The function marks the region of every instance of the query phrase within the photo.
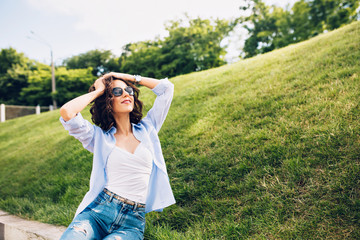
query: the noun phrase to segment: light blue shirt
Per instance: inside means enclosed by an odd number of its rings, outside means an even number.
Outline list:
[[[166,207],[175,203],[175,199],[171,188],[159,140],[158,133],[167,115],[173,96],[174,86],[167,78],[160,80],[159,84],[151,90],[157,95],[153,106],[148,112],[146,116],[137,124],[132,124],[132,128],[135,138],[144,144],[152,153],[153,165],[152,171],[150,177],[148,191],[147,195],[145,212],[157,211],[161,212]],[[115,146],[116,140],[114,136],[117,128],[113,127],[106,131],[84,119],[79,112],[75,117],[66,122],[61,116],[60,120],[66,130],[68,130],[70,135],[73,136],[81,142],[84,148],[93,153],[93,162],[90,180],[90,188],[84,197],[76,212],[75,217],[87,207],[97,196],[103,189],[107,181],[106,170],[106,165],[109,155]]]

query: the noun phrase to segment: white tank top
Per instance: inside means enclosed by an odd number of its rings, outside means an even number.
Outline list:
[[[133,154],[119,147],[115,146],[110,154],[106,165],[107,183],[105,187],[111,191],[123,197],[139,203],[146,203],[147,192],[152,166],[152,156],[150,151],[141,143],[140,143]]]

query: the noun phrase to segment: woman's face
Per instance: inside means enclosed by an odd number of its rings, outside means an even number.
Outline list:
[[[129,94],[128,92],[124,90],[127,86],[126,83],[120,80],[116,80],[112,81],[112,88],[119,87],[123,89],[122,94],[121,96],[114,96],[113,101],[113,109],[114,113],[129,113],[133,111],[134,105],[134,97],[130,95]]]

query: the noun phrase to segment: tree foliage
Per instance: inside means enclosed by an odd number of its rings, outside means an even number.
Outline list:
[[[18,53],[14,48],[10,48],[6,49],[2,49],[0,53],[0,99],[1,103],[19,105],[38,105],[46,106],[52,104],[51,81],[51,67],[47,65],[29,59],[22,53]],[[94,82],[95,78],[92,74],[92,68],[80,69],[72,69],[68,70],[64,67],[60,67],[55,70],[57,91],[54,96],[60,106],[71,99],[87,92],[90,85]]]
[[[67,69],[86,69],[90,67],[92,68],[92,74],[95,76],[99,76],[105,72],[114,71],[119,71],[119,66],[118,59],[114,56],[110,50],[99,50],[91,50],[85,53],[81,54],[65,59],[63,63]]]
[[[95,80],[95,78],[92,74],[92,68],[82,69],[72,69],[68,70],[64,67],[60,67],[55,70],[56,80],[56,91],[54,96],[59,106],[76,97],[80,95],[84,94],[88,91],[89,87]],[[27,87],[23,88],[20,94],[22,98],[26,99],[28,105],[38,105],[46,106],[52,104],[51,79],[51,70],[50,66],[45,65],[41,64],[36,70],[32,71],[29,77],[29,83]]]
[[[122,72],[126,72],[134,74],[139,74],[147,76],[160,78],[165,76],[170,77],[220,66],[226,63],[224,57],[226,53],[225,46],[221,46],[221,42],[234,27],[234,23],[230,21],[217,19],[213,21],[199,18],[191,19],[188,16],[187,19],[174,20],[167,23],[166,28],[168,32],[168,36],[163,39],[157,39],[153,41],[145,41],[128,44],[123,48],[123,52],[120,61],[120,68]]]
[[[135,43],[131,43],[124,45],[122,53],[120,59],[119,58],[120,71],[131,74],[140,74],[144,76],[153,77],[155,78],[161,76],[161,67],[160,63],[161,57],[161,40],[156,40],[154,41],[144,41]]]
[[[35,62],[25,57],[23,53],[19,53],[14,49],[10,47],[6,49],[1,49],[0,54],[0,102],[8,104],[23,104],[27,102],[20,98],[19,94],[22,88],[28,86],[28,77],[30,73],[35,67]]]
[[[225,64],[224,57],[226,53],[224,46],[221,46],[221,42],[235,26],[230,21],[217,19],[213,22],[208,19],[203,19],[197,18],[195,19],[188,19],[189,27],[186,26],[187,22],[181,20],[175,21],[171,21],[166,28],[169,34],[169,36],[165,38],[162,49],[163,60],[163,64],[162,68],[164,73],[169,76],[173,76],[181,74],[213,68]]]
[[[169,21],[165,27],[169,35],[163,39],[158,38],[148,41],[141,41],[127,44],[123,47],[121,56],[118,58],[114,57],[110,50],[92,50],[82,54],[66,59],[63,63],[67,69],[80,69],[89,67],[93,68],[92,75],[98,76],[105,72],[114,71],[119,71],[132,74],[138,74],[151,77],[160,78],[165,76],[170,77],[195,71],[198,71],[220,66],[226,63],[224,59],[226,46],[222,46],[221,42],[235,26],[235,22],[219,19],[213,20],[197,18],[192,19],[187,16],[183,19]]]
[[[88,92],[89,88],[94,82],[97,78],[92,75],[92,68],[82,69],[74,69],[68,70],[63,67],[61,67],[56,70],[57,82],[57,89],[56,98],[60,105],[62,105],[68,101],[83,94]]]
[[[336,29],[357,19],[360,15],[355,11],[358,9],[360,0],[301,0],[295,3],[289,11],[274,5],[268,6],[260,0],[246,0],[244,5],[239,8],[243,11],[250,10],[251,14],[247,16],[237,19],[249,31],[249,36],[245,41],[244,50],[245,58],[251,57],[263,53],[268,52],[274,49],[283,47],[290,44],[305,40],[324,32],[324,31]]]

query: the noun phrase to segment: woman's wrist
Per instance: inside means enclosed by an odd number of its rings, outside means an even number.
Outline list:
[[[125,74],[127,75],[127,79],[125,79],[132,82],[136,82],[135,75]]]
[[[105,89],[95,89],[97,90],[93,91],[96,97],[96,98],[100,96],[104,93]]]
[[[135,82],[135,78],[134,75],[127,74],[125,73],[121,73],[111,72],[106,74],[102,77],[106,78],[112,76],[116,78],[122,79],[128,81]]]

